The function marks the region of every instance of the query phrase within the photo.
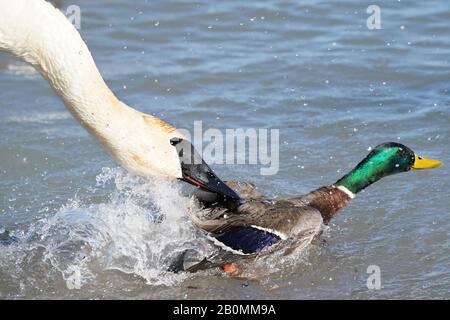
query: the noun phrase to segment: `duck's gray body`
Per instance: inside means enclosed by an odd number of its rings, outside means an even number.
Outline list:
[[[301,249],[310,244],[312,240],[320,234],[324,223],[326,224],[336,212],[347,204],[350,198],[346,193],[333,186],[323,187],[303,196],[288,198],[272,199],[258,192],[253,184],[246,182],[228,181],[227,185],[237,192],[246,201],[233,210],[218,206],[214,206],[204,209],[198,214],[192,214],[191,218],[195,225],[206,232],[219,248],[218,252],[209,258],[200,259],[194,254],[186,251],[177,263],[177,269],[192,272],[219,266],[243,259],[252,259],[276,251],[280,251],[284,254],[288,254],[295,250]]]

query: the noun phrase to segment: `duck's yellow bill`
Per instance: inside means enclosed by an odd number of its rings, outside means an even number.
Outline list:
[[[444,164],[441,161],[432,159],[428,159],[421,157],[416,154],[415,155],[415,161],[412,167],[412,169],[418,170],[436,168],[441,166]]]

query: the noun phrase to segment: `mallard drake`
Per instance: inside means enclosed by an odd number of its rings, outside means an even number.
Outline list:
[[[250,259],[282,250],[282,254],[288,254],[294,250],[304,247],[320,234],[322,229],[322,224],[327,225],[333,217],[353,199],[356,194],[381,178],[398,173],[412,170],[435,168],[441,166],[442,162],[436,160],[426,159],[417,155],[409,148],[404,145],[393,142],[387,142],[380,145],[375,148],[352,170],[332,185],[321,187],[305,195],[285,198],[272,199],[258,192],[253,184],[246,182],[228,181],[227,185],[238,193],[243,200],[235,207],[228,207],[219,203],[212,203],[210,199],[204,202],[204,207],[200,215],[193,214],[191,218],[195,225],[206,232],[208,237],[219,247],[219,251],[215,254],[202,260],[193,258],[192,252],[184,252],[171,268],[175,271],[183,270],[190,272],[216,267],[222,267],[226,271],[232,273],[237,270],[232,263],[242,259]],[[207,199],[199,193],[198,199]]]

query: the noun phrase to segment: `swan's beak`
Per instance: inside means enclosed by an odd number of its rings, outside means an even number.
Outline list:
[[[441,161],[432,159],[428,159],[421,157],[416,154],[415,155],[415,159],[412,169],[417,170],[427,169],[436,168],[441,166],[444,164]]]
[[[206,190],[213,192],[222,197],[219,201],[228,202],[230,201],[239,203],[243,201],[240,196],[232,189],[225,184],[211,169],[201,157],[189,141],[179,138],[173,138],[169,141],[177,149],[183,176],[182,180]]]

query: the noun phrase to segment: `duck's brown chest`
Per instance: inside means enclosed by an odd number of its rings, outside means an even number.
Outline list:
[[[326,186],[315,190],[308,194],[300,197],[291,198],[290,201],[304,205],[309,206],[316,209],[321,213],[323,220],[324,224],[328,224],[331,219],[336,215],[338,211],[345,207],[351,200],[350,196],[343,191],[333,186]]]

